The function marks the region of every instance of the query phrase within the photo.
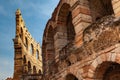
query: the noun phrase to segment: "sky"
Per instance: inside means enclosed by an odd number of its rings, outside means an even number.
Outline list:
[[[60,1],[58,0],[0,0],[0,80],[4,80],[8,77],[12,77],[13,76],[14,62],[14,47],[13,40],[12,40],[15,36],[15,13],[18,8],[20,9],[24,20],[27,28],[28,28],[28,30],[36,41],[41,43],[42,45],[42,40],[43,32],[45,28],[47,22],[58,3]]]

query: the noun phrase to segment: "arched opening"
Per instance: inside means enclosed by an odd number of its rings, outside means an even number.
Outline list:
[[[23,63],[26,64],[26,56],[24,54]]]
[[[58,24],[62,25],[58,27],[60,28],[57,28],[65,34],[67,35],[63,35],[66,37],[68,43],[69,42],[74,41],[75,37],[75,31],[74,26],[72,22],[72,15],[70,9],[70,5],[65,3],[64,3],[61,8],[58,15]]]
[[[36,50],[36,59],[39,59],[39,52],[40,51]]]
[[[34,54],[34,48],[32,43],[30,46],[30,53],[33,54]]]
[[[78,78],[72,74],[68,74],[65,79],[66,80],[78,80]]]
[[[36,74],[37,73],[36,68],[37,67],[33,66],[33,74]]]
[[[31,74],[32,70],[30,61],[28,61],[28,74]]]
[[[26,36],[25,38],[25,44],[27,50],[28,48],[28,40]]]
[[[27,73],[27,63],[26,56],[24,54],[23,61],[23,72],[26,73]]]
[[[71,12],[69,12],[67,18],[66,24],[67,28],[67,40],[71,42],[71,41],[75,39],[75,32],[74,27],[72,21],[72,17]]]
[[[38,74],[41,74],[41,70],[40,71],[39,69]]]
[[[21,26],[20,33],[20,37],[22,41],[23,39],[23,30]]]
[[[99,19],[100,19],[105,16],[114,14],[113,8],[112,5],[112,0],[89,0],[91,12],[91,15],[93,19],[93,21],[95,21]]]
[[[94,75],[95,80],[120,80],[120,64],[112,62],[105,62],[101,64],[97,67],[97,68],[95,72],[95,77]]]

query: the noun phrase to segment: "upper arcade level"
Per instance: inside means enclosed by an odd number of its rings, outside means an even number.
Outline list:
[[[28,78],[32,79],[31,78],[32,74],[34,79],[34,76],[36,76],[35,80],[36,79],[42,76],[43,71],[42,66],[43,68],[42,63],[43,65],[42,60],[42,54],[40,44],[34,40],[34,39],[31,35],[26,26],[21,14],[21,11],[18,9],[17,8],[16,15],[16,32],[14,40],[13,38],[14,44],[14,53],[15,51],[14,56],[14,80],[19,80],[25,78],[23,79]]]

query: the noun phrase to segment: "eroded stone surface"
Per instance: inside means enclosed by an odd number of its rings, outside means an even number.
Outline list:
[[[14,53],[15,51],[14,56],[14,73],[13,80],[18,80],[25,79],[23,80],[35,79],[40,80],[42,76],[40,75],[43,73],[42,64],[42,58],[41,54],[42,56],[41,49],[39,43],[38,43],[32,38],[31,34],[30,34],[25,26],[25,24],[22,17],[20,10],[18,9],[16,12],[16,34],[14,40],[13,38],[14,44]]]
[[[49,33],[49,28],[52,26],[54,33],[51,38],[53,37],[54,42],[53,43],[54,47],[53,50],[54,61],[53,61],[48,58],[44,56],[43,57],[44,62],[45,64],[43,66],[49,69],[50,65],[49,67],[45,62],[50,61],[54,62],[51,64],[56,64],[56,66],[52,66],[56,69],[52,69],[48,71],[47,72],[44,68],[44,79],[46,80],[50,79],[51,80],[108,80],[108,78],[115,79],[116,79],[115,76],[117,76],[119,80],[120,73],[119,75],[118,73],[119,71],[117,67],[112,71],[111,72],[107,72],[111,67],[109,66],[114,66],[114,64],[118,67],[119,67],[119,50],[120,30],[120,25],[119,23],[120,21],[118,17],[120,13],[119,12],[120,8],[119,7],[119,0],[105,0],[107,1],[101,0],[73,0],[61,0],[60,2],[53,13],[52,17],[46,26],[45,32],[44,33],[43,46],[42,50],[44,55],[47,55],[47,52],[46,47],[48,43],[46,45],[46,41],[47,35],[52,33]],[[51,71],[55,72],[54,73],[50,74]],[[108,76],[107,77],[103,76],[104,74]],[[59,32],[62,35],[58,35]],[[111,78],[110,75],[114,75]],[[70,20],[70,16],[72,17]],[[72,36],[71,38],[70,36],[71,34]],[[70,31],[70,33],[67,32]],[[53,24],[50,23],[52,22]],[[113,72],[116,71],[115,73]],[[69,35],[69,39],[68,38]]]
[[[45,29],[43,37],[42,49],[43,67],[43,71],[42,80],[120,80],[120,18],[119,20],[120,14],[120,0],[60,0],[59,4],[58,5],[55,9],[50,20],[48,22]],[[15,72],[19,69],[18,73],[22,70],[17,68],[22,68],[22,64],[21,57],[22,59],[23,55],[19,54],[25,51],[30,50],[29,47],[31,45],[26,46],[26,40],[21,41],[22,35],[20,34],[21,30],[19,29],[19,25],[24,26],[24,22],[20,21],[21,18],[17,18],[16,21],[17,21],[16,28],[16,38],[14,39],[15,51],[15,53],[19,56],[16,56],[17,60],[15,60]],[[34,62],[34,60],[30,58],[29,54],[30,61]],[[30,41],[32,41],[31,37],[28,37]],[[30,35],[28,32],[25,34]],[[19,10],[18,12],[15,14],[19,14]],[[20,16],[15,16],[18,17],[22,17]],[[20,65],[19,67],[16,65]],[[38,63],[35,64],[38,65]],[[27,67],[24,68],[27,69]],[[23,49],[22,51],[20,50]]]

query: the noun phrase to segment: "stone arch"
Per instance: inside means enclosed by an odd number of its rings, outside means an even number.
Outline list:
[[[22,41],[23,39],[23,30],[21,26],[20,31],[20,37]]]
[[[27,50],[28,48],[28,40],[26,36],[25,38],[25,44]]]
[[[71,74],[67,74],[65,78],[65,80],[78,80],[78,79],[75,75]]]
[[[74,4],[81,2],[78,0],[60,0],[58,5],[55,9],[52,15],[53,15],[51,19],[54,21],[57,21],[58,20],[58,16],[56,15],[58,15],[62,5],[65,4],[69,4],[71,7],[75,5]]]
[[[104,80],[120,80],[120,64],[113,62],[104,62],[98,66],[95,72],[95,76],[94,77],[95,79]]]
[[[27,60],[25,54],[23,57],[23,72],[26,73],[27,73],[28,69],[27,71]]]
[[[33,74],[36,74],[37,73],[36,66],[33,66]]]
[[[70,68],[69,67],[65,73],[64,78],[64,80],[66,80],[66,76],[70,74],[74,76],[79,80],[83,80],[82,73],[83,75],[83,70],[80,68],[73,69],[73,67]]]
[[[89,3],[91,11],[91,15],[93,19],[93,21],[95,21],[105,16],[114,14],[114,11],[112,5],[112,0],[89,0]]]
[[[60,1],[57,7],[56,8],[54,14],[55,12],[55,16],[52,17],[55,17],[55,20],[58,20],[58,15],[62,6],[64,5],[62,4],[67,4],[71,7],[74,6],[75,3],[79,3],[81,1],[77,0],[60,0]]]
[[[32,62],[28,61],[28,74],[31,74],[32,70],[31,63]]]
[[[36,59],[39,59],[39,52],[40,51],[36,50]]]
[[[41,74],[42,73],[40,69],[39,68],[38,74]]]
[[[72,41],[74,41],[75,37],[75,31],[74,26],[72,22],[72,13],[70,9],[70,5],[66,3],[62,4],[62,5],[59,10],[57,17],[57,22],[55,30],[56,30],[56,36],[57,34],[61,36],[62,37],[58,37],[61,38],[62,42],[66,43],[64,44],[63,45],[63,46],[68,43]]]
[[[57,19],[57,21],[62,21],[66,22],[67,18],[68,15],[70,10],[68,9],[70,9],[70,5],[66,3],[62,4],[58,12]]]
[[[68,5],[72,6],[77,2],[79,1],[77,0],[61,0],[60,4],[60,8],[62,4],[63,5],[65,3],[70,4]]]
[[[48,44],[51,38],[53,40],[54,40],[54,32],[55,34],[54,26],[54,22],[49,20],[47,23],[47,24],[44,31],[42,45],[42,52],[45,53],[46,53],[47,44]],[[42,55],[45,56],[45,54]],[[50,31],[51,30],[53,31]],[[51,36],[50,37],[50,35],[51,35]],[[53,41],[53,42],[54,42],[55,41]],[[50,38],[50,39],[49,39],[49,38]]]
[[[111,75],[110,73],[112,73],[113,73],[113,75],[114,75],[112,78],[116,78],[114,76],[116,76],[119,78],[119,79],[115,79],[117,80],[119,80],[120,78],[116,75],[118,75],[117,73],[118,73],[118,72],[114,72],[116,73],[114,74],[113,72],[111,72],[113,71],[109,72],[109,69],[111,69],[111,66],[117,67],[115,66],[119,67],[120,70],[120,59],[119,61],[120,57],[120,54],[118,53],[105,53],[103,54],[102,54],[95,59],[90,66],[90,69],[88,71],[88,77],[93,80],[114,80],[114,79],[107,79],[110,77],[108,75]],[[108,76],[106,77],[103,75],[107,75]],[[119,72],[119,77],[120,76],[120,72]],[[119,68],[114,69],[116,70]]]
[[[23,63],[26,64],[27,62],[25,54],[23,58]]]
[[[33,56],[34,52],[34,47],[32,43],[31,43],[30,48],[30,52]]]

